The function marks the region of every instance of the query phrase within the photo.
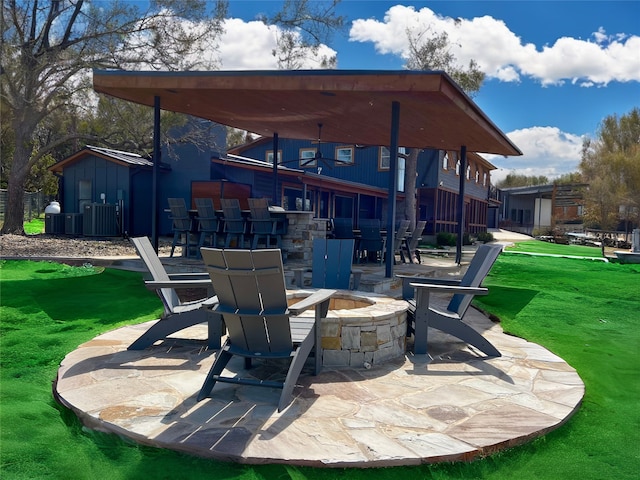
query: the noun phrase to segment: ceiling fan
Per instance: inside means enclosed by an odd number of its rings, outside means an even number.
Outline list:
[[[304,157],[299,159],[300,165],[303,167],[308,166],[313,163],[317,166],[319,161],[325,164],[328,168],[332,168],[332,165],[328,163],[330,162],[345,164],[349,163],[342,160],[333,158],[329,158],[323,157],[322,153],[320,148],[322,143],[321,139],[322,123],[318,123],[318,133],[317,146],[316,151],[313,157]]]

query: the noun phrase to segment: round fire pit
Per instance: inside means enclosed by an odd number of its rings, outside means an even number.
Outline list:
[[[365,367],[375,364],[379,364],[404,356],[406,345],[406,320],[407,302],[376,294],[340,291],[331,300],[328,316],[321,324],[323,356],[323,366],[340,366]],[[309,291],[299,290],[288,293],[289,303],[293,304],[310,295]],[[313,316],[313,310],[309,310],[302,316]]]

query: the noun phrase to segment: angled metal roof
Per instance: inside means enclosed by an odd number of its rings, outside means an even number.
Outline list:
[[[117,71],[93,70],[94,91],[152,107],[155,97],[159,97],[161,109],[193,115],[264,136],[278,135],[285,138],[318,139],[318,125],[322,124],[322,141],[374,145],[389,145],[391,133],[391,109],[393,101],[400,103],[399,145],[406,147],[458,150],[464,145],[468,151],[506,155],[522,155],[520,150],[445,73],[434,71],[348,71],[336,70],[288,71],[236,71],[180,72]]]
[[[137,154],[123,151],[87,145],[81,150],[49,167],[49,171],[61,173],[64,167],[75,162],[89,154],[98,156],[107,160],[121,165],[151,167],[153,166],[153,162]]]

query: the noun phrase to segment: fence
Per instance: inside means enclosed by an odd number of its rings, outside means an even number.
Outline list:
[[[41,190],[37,192],[24,192],[24,217],[25,221],[29,221],[43,213],[44,211],[46,201],[45,196]],[[4,218],[7,200],[7,189],[0,189],[0,218],[4,221]]]

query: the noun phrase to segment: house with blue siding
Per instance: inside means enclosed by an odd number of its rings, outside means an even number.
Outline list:
[[[385,223],[386,217],[390,175],[389,168],[390,160],[388,147],[351,145],[327,142],[315,143],[307,140],[279,139],[277,176],[273,172],[273,142],[271,138],[261,138],[253,142],[229,149],[227,157],[223,159],[212,159],[211,182],[218,182],[217,195],[231,184],[243,184],[247,196],[273,198],[275,180],[275,203],[292,210],[311,210],[320,218],[353,218],[356,226],[360,218],[379,218]],[[428,221],[425,234],[433,235],[441,231],[454,232],[457,223],[456,208],[461,174],[465,182],[465,231],[473,234],[487,230],[491,171],[496,167],[476,153],[467,153],[467,168],[461,173],[458,151],[422,150],[418,158],[416,183],[417,191],[416,219]],[[398,164],[398,193],[396,210],[399,218],[404,211],[404,179],[405,151],[401,147]],[[242,203],[244,198],[236,192]]]
[[[148,158],[129,152],[94,146],[88,146],[51,166],[49,170],[60,178],[59,197],[63,215],[76,217],[82,224],[82,228],[69,232],[54,232],[102,236],[135,235],[150,235],[152,230],[153,162]],[[183,197],[188,203],[192,197],[191,186],[193,182],[210,180],[212,157],[219,157],[224,153],[213,147],[220,145],[222,151],[226,142],[226,128],[214,125],[210,132],[214,140],[209,142],[212,147],[204,149],[192,143],[184,143],[172,146],[172,152],[163,147],[158,173],[157,194],[159,205],[158,232],[162,235],[169,235],[172,230],[171,220],[164,209],[168,209],[168,197]],[[91,228],[86,220],[105,224]]]

